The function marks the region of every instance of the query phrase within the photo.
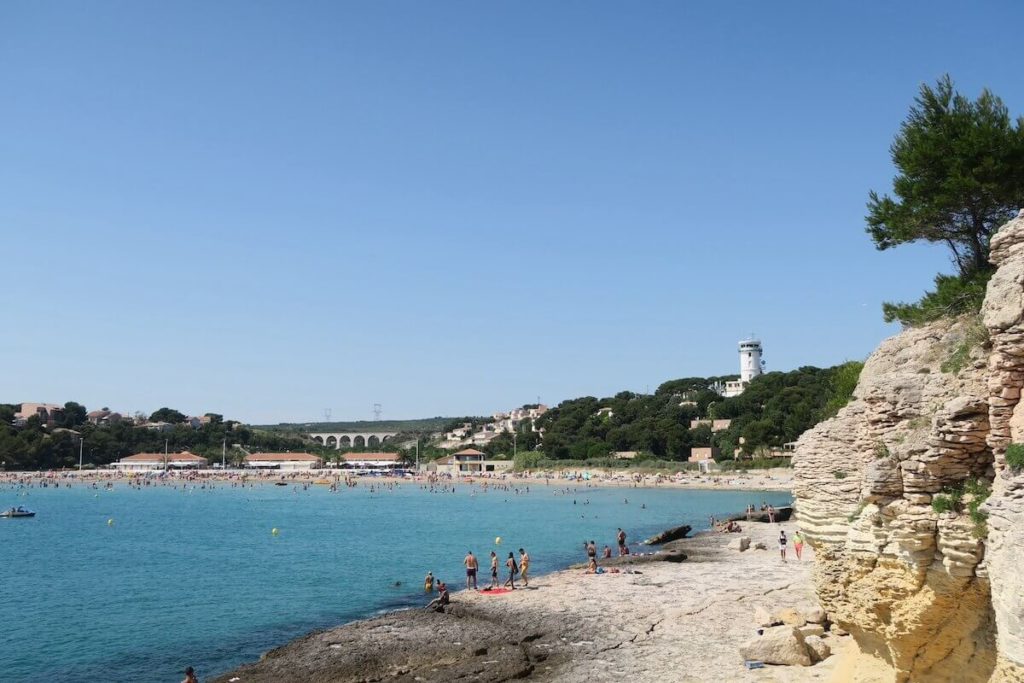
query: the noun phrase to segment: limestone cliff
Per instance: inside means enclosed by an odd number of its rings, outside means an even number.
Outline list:
[[[1002,227],[992,242],[992,262],[999,267],[989,286],[982,315],[938,322],[906,331],[882,343],[866,362],[852,401],[836,415],[801,436],[794,459],[798,521],[819,553],[815,587],[830,617],[853,635],[859,650],[856,680],[927,681],[1024,681],[1024,474],[1007,469],[1004,452],[1011,442],[1024,443],[1024,406],[1017,410],[1024,381],[1024,213]],[[993,492],[980,509],[989,481]]]

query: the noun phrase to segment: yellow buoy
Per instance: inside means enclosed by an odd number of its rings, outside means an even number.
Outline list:
[[[500,545],[502,540],[500,536],[497,536],[495,539],[495,543],[496,545]]]
[[[279,529],[275,527],[276,528],[273,528],[271,532],[273,536],[275,536],[279,535]]]
[[[107,520],[107,525],[109,526],[113,526],[114,524],[114,520],[111,518]]]

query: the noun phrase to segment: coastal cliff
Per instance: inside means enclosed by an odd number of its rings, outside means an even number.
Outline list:
[[[866,362],[852,400],[836,416],[812,428],[799,439],[794,460],[797,520],[817,552],[815,588],[831,619],[855,638],[855,681],[1024,681],[1024,582],[1018,569],[1024,565],[1024,476],[1006,465],[1006,448],[1012,443],[1024,443],[1024,406],[1018,408],[1024,379],[1024,211],[1004,226],[992,240],[991,259],[998,269],[990,282],[981,316],[967,316],[906,330],[882,343]]]

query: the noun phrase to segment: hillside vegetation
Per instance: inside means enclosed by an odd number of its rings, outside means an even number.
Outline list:
[[[713,446],[720,448],[722,459],[731,459],[737,447],[746,455],[755,456],[793,441],[807,429],[845,405],[855,386],[863,363],[850,362],[830,368],[803,367],[789,372],[770,372],[755,378],[741,396],[726,399],[709,388],[717,378],[684,378],[663,383],[652,396],[623,391],[610,398],[581,397],[563,402],[539,419],[538,425],[545,429],[542,447],[544,458],[562,460],[589,460],[608,457],[614,451],[639,451],[648,456],[662,460],[679,461],[689,457],[691,448]],[[729,429],[713,433],[710,425],[689,426],[694,419],[730,419]]]

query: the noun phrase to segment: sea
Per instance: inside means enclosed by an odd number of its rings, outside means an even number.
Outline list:
[[[412,481],[391,488],[369,479],[334,493],[323,486],[257,484],[243,488],[226,483],[146,487],[140,490],[119,483],[110,490],[82,484],[57,488],[21,488],[0,484],[0,508],[22,505],[38,512],[32,519],[0,519],[0,678],[8,683],[82,681],[181,681],[186,666],[194,666],[201,680],[229,670],[310,631],[393,610],[424,605],[423,579],[428,570],[455,589],[465,587],[463,557],[472,550],[485,568],[491,549],[504,558],[521,547],[529,550],[533,577],[585,560],[583,541],[614,547],[617,527],[625,529],[630,545],[663,529],[685,523],[706,530],[710,518],[743,512],[747,504],[789,505],[789,493],[682,489],[590,487],[584,482],[521,483],[507,489],[464,484],[433,492]]]

